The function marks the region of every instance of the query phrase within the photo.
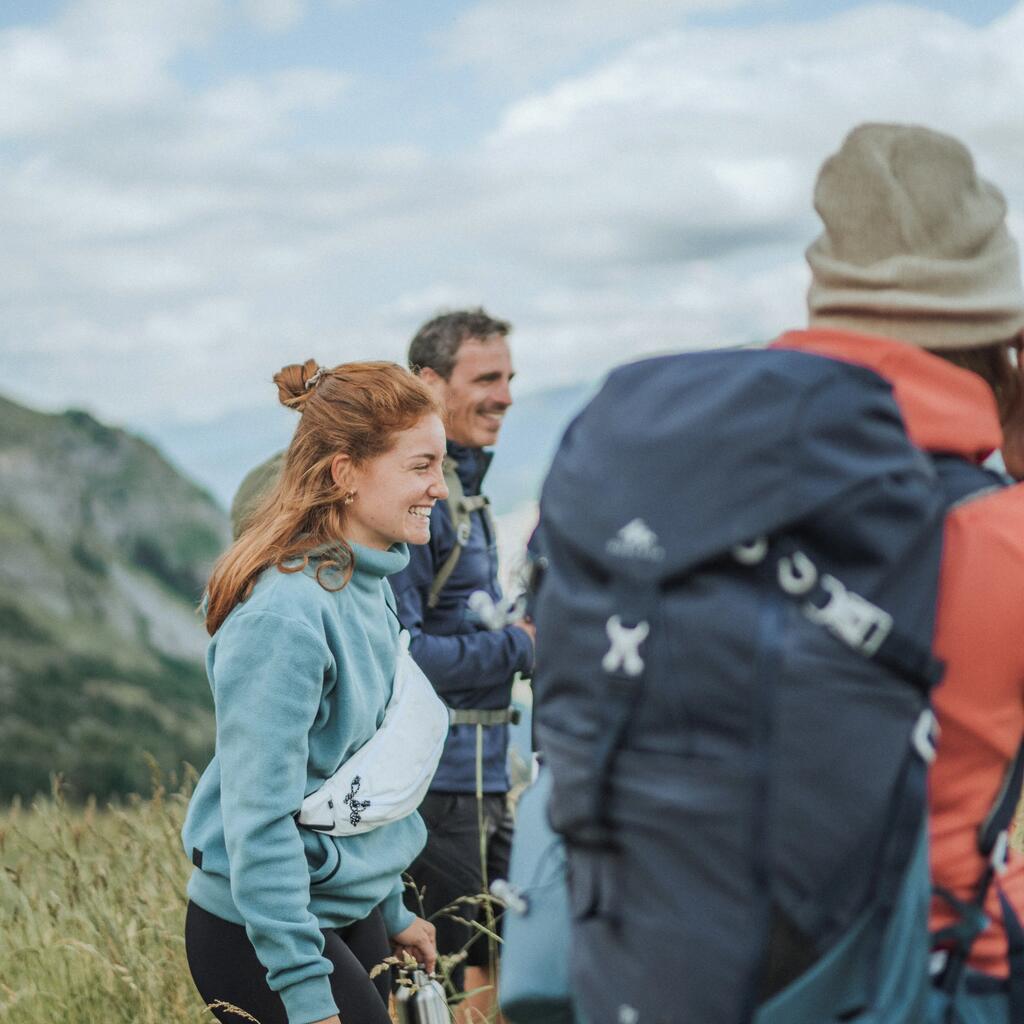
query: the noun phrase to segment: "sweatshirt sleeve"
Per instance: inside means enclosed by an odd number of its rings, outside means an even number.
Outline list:
[[[472,632],[447,635],[423,632],[423,623],[427,597],[434,576],[431,545],[410,548],[410,563],[402,573],[392,578],[399,619],[410,634],[410,653],[441,696],[458,691],[494,691],[507,701],[512,678],[517,671],[527,673],[533,669],[533,642],[524,630],[512,625],[493,631],[481,629]]]
[[[217,754],[221,767],[221,810],[230,869],[231,894],[261,963],[268,969],[267,984],[282,996],[290,1024],[307,1024],[338,1013],[330,988],[331,963],[323,955],[324,942],[317,919],[309,911],[309,874],[303,842],[293,816],[302,803],[306,781],[309,733],[319,706],[325,674],[334,662],[324,639],[305,623],[267,612],[241,613],[225,623],[218,640],[213,667]]]
[[[380,910],[385,926],[387,935],[391,937],[405,930],[415,920],[415,915],[405,907],[403,902],[404,884],[403,880],[399,878],[392,890],[380,905]]]

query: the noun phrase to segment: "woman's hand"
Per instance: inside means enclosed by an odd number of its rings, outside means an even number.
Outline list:
[[[433,972],[436,966],[437,953],[436,944],[436,929],[431,923],[417,916],[406,929],[391,937],[391,942],[397,956],[402,957],[406,952],[419,963],[424,965],[428,972]]]

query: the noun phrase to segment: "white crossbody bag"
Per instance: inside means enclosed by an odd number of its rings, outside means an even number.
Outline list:
[[[449,725],[448,709],[437,695],[432,685],[409,653],[409,633],[403,629],[400,634],[393,690],[380,727],[322,786],[304,799],[298,817],[299,824],[314,830],[338,836],[361,834],[403,818],[415,811],[425,795],[441,757]]]

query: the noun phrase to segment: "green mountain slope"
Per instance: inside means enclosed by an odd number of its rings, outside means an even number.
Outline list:
[[[145,751],[169,769],[184,759],[203,765],[212,749],[212,710],[202,660],[206,636],[195,610],[208,569],[229,538],[225,517],[210,496],[180,475],[150,444],[102,424],[83,412],[45,415],[0,398],[0,799],[47,790],[51,773],[62,772],[75,795],[94,793],[100,798],[146,787]]]

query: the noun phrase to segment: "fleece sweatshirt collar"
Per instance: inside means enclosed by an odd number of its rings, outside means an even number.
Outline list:
[[[406,567],[409,561],[408,545],[401,543],[396,543],[386,550],[381,550],[350,542],[350,546],[355,559],[354,576],[361,574],[376,580],[396,574]],[[332,544],[326,544],[309,551],[310,560],[336,559],[344,563],[348,561],[344,550]]]
[[[771,346],[802,351],[859,365],[872,370],[890,383],[911,440],[925,451],[955,454],[980,464],[1002,444],[1002,433],[995,400],[990,388],[979,376],[911,344],[886,338],[838,329],[813,328],[785,333]]]
[[[409,560],[408,546],[403,543],[392,545],[388,550],[373,549],[360,544],[351,543],[355,558],[355,571],[379,579],[395,574],[405,568]]]

